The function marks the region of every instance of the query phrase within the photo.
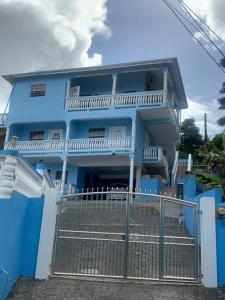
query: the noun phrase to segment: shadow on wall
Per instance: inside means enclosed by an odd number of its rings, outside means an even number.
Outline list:
[[[16,192],[13,192],[11,199],[0,199],[0,269],[5,270],[9,275],[9,280],[6,287],[4,289],[4,275],[0,276],[0,299],[1,297],[1,292],[4,292],[3,299],[9,292],[20,276],[34,277],[35,273],[41,223],[44,200],[41,198],[28,198]]]

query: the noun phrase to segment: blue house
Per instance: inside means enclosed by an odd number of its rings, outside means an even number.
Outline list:
[[[154,178],[166,184],[170,183],[170,175],[174,162],[176,151],[176,145],[179,141],[179,130],[181,110],[187,108],[187,101],[179,68],[176,58],[165,59],[101,66],[15,74],[2,76],[12,85],[7,116],[4,116],[5,120],[6,134],[4,149],[13,149],[18,150],[34,165],[42,161],[47,167],[54,184],[60,188],[62,192],[73,192],[78,189],[96,189],[100,187],[125,187],[139,190],[142,179]]]

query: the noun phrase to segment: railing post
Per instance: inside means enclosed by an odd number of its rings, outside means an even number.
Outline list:
[[[164,77],[163,86],[164,94],[163,99],[165,103],[167,100],[168,83],[168,71],[166,68],[163,72]]]

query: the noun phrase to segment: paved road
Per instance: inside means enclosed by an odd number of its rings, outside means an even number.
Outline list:
[[[8,298],[8,300],[31,300],[35,299],[42,300],[46,299],[53,300],[67,300],[71,299],[82,300],[142,300],[212,300],[220,300],[225,299],[225,291],[213,289],[206,289],[200,286],[169,285],[157,284],[143,282],[139,283],[119,282],[109,282],[66,279],[53,278],[46,281],[40,281],[29,279],[20,279],[12,292]]]

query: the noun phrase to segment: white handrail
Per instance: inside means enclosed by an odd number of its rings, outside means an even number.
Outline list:
[[[72,139],[67,141],[67,148],[69,152],[84,152],[111,150],[129,150],[131,146],[131,137],[128,137],[124,138],[108,138],[78,139]]]
[[[65,146],[65,140],[42,140],[40,141],[18,141],[15,145],[10,142],[6,142],[4,148],[6,150],[17,150],[21,152],[61,152],[64,150]]]
[[[69,111],[76,110],[99,109],[103,109],[113,107],[118,108],[134,106],[145,106],[158,105],[164,102],[163,94],[164,96],[164,91],[149,91],[147,92],[142,92],[119,94],[114,95],[110,94],[110,95],[86,96],[74,97],[70,97],[65,99],[65,109]]]
[[[36,171],[26,162],[21,158],[17,156],[5,155],[1,161],[0,184],[0,198],[10,198],[13,190],[14,190],[28,197],[40,197],[42,193],[42,177],[38,175]]]

